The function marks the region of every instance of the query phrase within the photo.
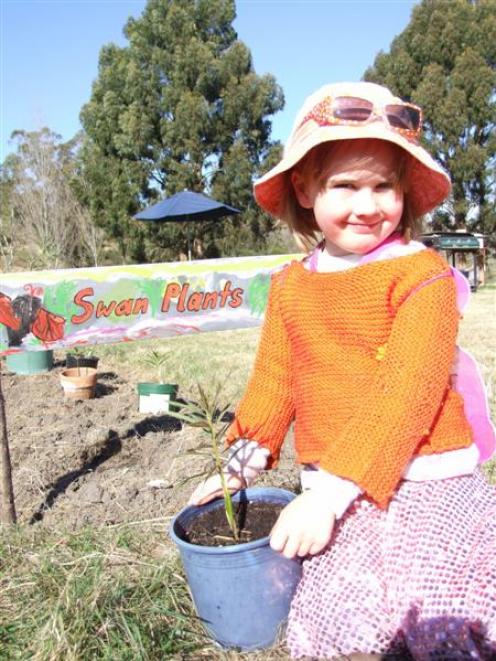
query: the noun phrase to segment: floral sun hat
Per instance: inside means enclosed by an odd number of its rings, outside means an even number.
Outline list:
[[[448,196],[451,188],[450,178],[419,142],[422,120],[421,108],[397,98],[385,87],[369,82],[349,82],[325,85],[307,98],[297,116],[280,162],[254,184],[254,193],[258,204],[265,210],[275,216],[279,216],[284,208],[286,194],[290,183],[289,172],[312,148],[324,142],[367,138],[384,140],[397,145],[406,151],[412,157],[408,177],[408,192],[414,214],[418,217],[435,208]]]

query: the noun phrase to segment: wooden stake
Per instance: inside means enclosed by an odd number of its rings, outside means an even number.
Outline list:
[[[0,365],[0,414],[2,431],[1,446],[1,470],[2,492],[2,498],[0,514],[0,519],[3,524],[15,524],[17,519],[16,515],[14,493],[12,479],[12,473],[10,455],[7,431],[7,422],[6,417],[5,402],[2,389],[2,370]]]

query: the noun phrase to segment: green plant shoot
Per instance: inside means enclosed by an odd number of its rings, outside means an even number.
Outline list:
[[[209,438],[211,455],[214,463],[214,470],[219,476],[223,492],[224,506],[226,518],[234,540],[239,542],[239,532],[235,517],[232,499],[227,484],[222,464],[221,449],[222,440],[230,423],[223,423],[223,418],[230,405],[220,406],[220,396],[222,389],[222,385],[217,383],[213,395],[209,395],[201,385],[197,384],[199,403],[191,402],[183,406],[180,411],[172,411],[170,415],[182,421],[189,426],[202,428]]]
[[[75,358],[82,358],[89,357],[93,355],[93,347],[86,347],[79,345],[75,345],[69,349],[67,353],[75,356]]]
[[[155,350],[149,350],[145,355],[143,359],[144,364],[150,366],[156,370],[157,377],[160,383],[165,383],[165,372],[166,366],[169,360],[169,353],[166,353]]]

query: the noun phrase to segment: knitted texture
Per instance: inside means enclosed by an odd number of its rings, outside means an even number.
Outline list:
[[[253,372],[228,433],[228,443],[241,437],[255,440],[270,451],[269,465],[276,465],[289,424],[295,419],[295,443],[298,461],[302,463],[318,463],[325,470],[356,482],[381,508],[386,506],[408,461],[416,454],[429,454],[468,446],[472,441],[471,431],[463,412],[463,400],[449,385],[450,369],[454,358],[458,318],[455,287],[449,266],[437,253],[427,250],[415,254],[366,264],[349,270],[330,273],[310,273],[301,262],[294,262],[273,277],[266,315]]]
[[[292,602],[288,621],[287,642],[292,658],[330,659],[357,652],[382,654],[381,658],[399,661],[439,661],[496,660],[496,491],[477,470],[473,475],[420,483],[402,481],[387,510],[382,510],[360,497],[335,528],[331,544],[320,554],[304,559],[302,577]]]

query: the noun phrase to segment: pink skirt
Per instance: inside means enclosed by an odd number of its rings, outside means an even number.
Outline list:
[[[427,661],[496,660],[496,488],[488,484],[482,473],[478,470],[474,475],[420,483],[403,481],[386,512],[380,510],[363,498],[359,499],[336,527],[332,541],[325,551],[304,561],[302,578],[292,603],[288,621],[287,643],[293,658],[329,659],[358,652],[382,654],[385,659]]]

